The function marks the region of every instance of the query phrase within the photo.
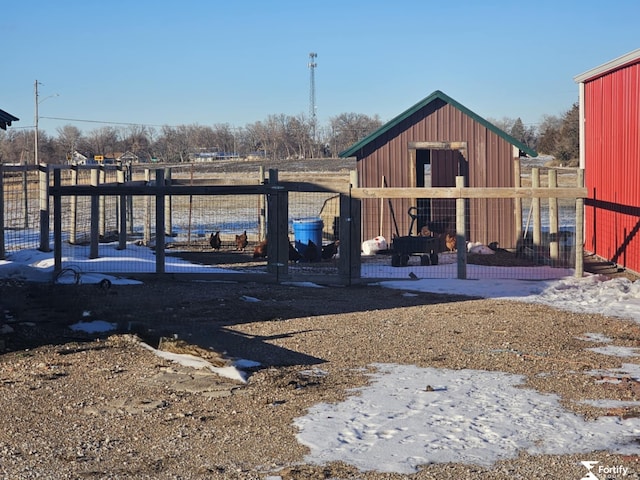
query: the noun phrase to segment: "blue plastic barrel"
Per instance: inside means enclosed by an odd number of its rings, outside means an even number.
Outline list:
[[[308,218],[304,219],[298,219],[293,221],[293,227],[295,243],[294,244],[299,253],[304,256],[309,244],[310,240],[317,246],[317,254],[315,256],[311,251],[307,257],[310,258],[315,259],[316,256],[319,258],[321,254],[322,244],[322,239],[323,221],[319,218]]]

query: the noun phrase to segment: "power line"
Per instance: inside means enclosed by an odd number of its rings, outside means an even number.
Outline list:
[[[161,127],[167,126],[175,128],[176,126],[167,125],[138,123],[124,122],[101,121],[97,120],[82,119],[78,119],[58,117],[54,117],[40,116],[41,119],[57,120],[64,121],[78,122],[83,123],[93,123],[113,125],[136,126]]]

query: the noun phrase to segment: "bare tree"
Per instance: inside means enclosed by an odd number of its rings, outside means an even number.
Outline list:
[[[363,114],[349,113],[344,113],[330,119],[330,126],[332,133],[332,149],[334,153],[338,154],[364,138],[382,125],[382,123],[378,115],[371,117]]]
[[[142,125],[133,125],[121,132],[123,134],[122,143],[123,150],[131,152],[138,157],[139,160],[144,162],[150,160],[152,156],[151,151],[152,150],[151,146],[152,128]]]
[[[90,156],[98,154],[105,155],[113,154],[117,151],[117,146],[119,142],[118,137],[119,137],[117,128],[106,126],[89,132],[86,138]]]
[[[25,164],[33,163],[34,159],[33,146],[34,148],[34,132],[29,130],[21,130],[9,129],[8,131],[0,130],[0,163]]]
[[[64,157],[68,160],[72,158],[73,154],[78,148],[82,137],[82,133],[77,127],[70,125],[65,125],[65,126],[57,128],[57,149],[61,157]]]
[[[187,162],[190,156],[190,152],[194,150],[190,139],[190,135],[191,127],[182,125],[184,126],[173,127],[167,126],[162,127],[162,132],[158,140],[155,145],[163,161],[168,162]]]

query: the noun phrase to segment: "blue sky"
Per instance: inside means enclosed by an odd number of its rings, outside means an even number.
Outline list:
[[[317,52],[315,75],[317,118],[322,126],[333,116],[348,112],[377,115],[385,122],[439,89],[485,118],[521,117],[525,124],[538,124],[544,115],[561,115],[579,98],[574,76],[640,47],[637,24],[640,6],[638,0],[582,1],[548,0],[527,2],[498,0],[439,2],[425,0],[309,1],[118,0],[99,2],[74,0],[6,2],[0,10],[0,29],[3,33],[1,108],[20,118],[14,128],[26,128],[34,125],[34,81],[39,80],[39,128],[54,136],[57,127],[71,123],[86,132],[110,122],[153,125],[228,124],[238,127],[265,119],[270,114],[308,115],[310,82],[309,52]],[[57,121],[45,117],[87,120],[95,122]]]

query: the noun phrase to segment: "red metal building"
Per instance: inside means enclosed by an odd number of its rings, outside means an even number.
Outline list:
[[[585,185],[588,191],[588,197],[585,201],[585,250],[636,272],[640,271],[640,50],[638,49],[579,75],[573,79],[579,84],[580,102],[580,162],[585,171]]]

